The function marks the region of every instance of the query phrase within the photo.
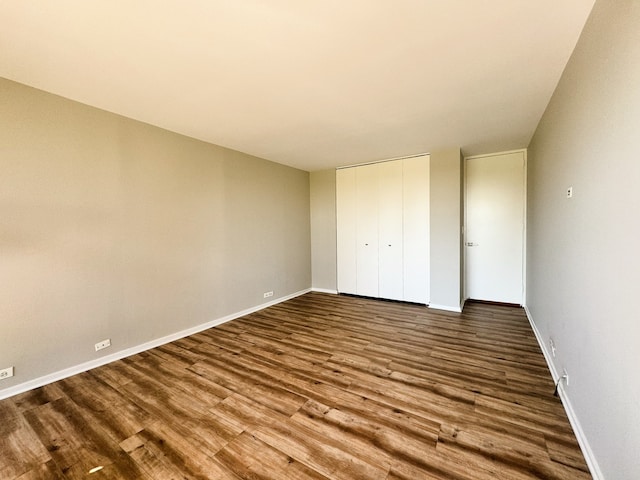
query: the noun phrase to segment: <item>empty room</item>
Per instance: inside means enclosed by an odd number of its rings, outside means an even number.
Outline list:
[[[640,476],[640,323],[632,302],[640,283],[640,256],[631,249],[640,232],[640,3],[636,0],[476,0],[204,1],[9,0],[0,3],[0,479],[438,480],[541,479],[637,480]]]

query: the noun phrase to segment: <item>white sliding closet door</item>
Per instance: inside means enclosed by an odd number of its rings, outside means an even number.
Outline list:
[[[398,300],[403,300],[403,162],[399,160],[376,164],[379,176],[379,201],[378,208],[379,230],[379,267],[378,271],[379,279],[379,297]]]
[[[403,298],[407,301],[428,304],[430,300],[430,285],[429,281],[430,269],[430,239],[429,218],[430,214],[429,189],[429,175],[430,159],[429,155],[405,159],[403,163],[403,206],[404,292]]]
[[[379,292],[378,285],[378,247],[379,243],[378,236],[378,164],[362,166],[356,169],[356,193],[357,213],[356,224],[357,246],[356,272],[357,284],[356,293],[359,295],[377,297]]]
[[[338,292],[429,304],[429,155],[422,156],[341,169],[336,171],[337,209],[337,252]]]
[[[356,170],[352,168],[336,170],[336,202],[338,207],[336,211],[337,241],[337,282],[338,292],[357,294],[357,282],[356,278],[357,272],[357,244],[356,225],[357,213],[356,190]]]

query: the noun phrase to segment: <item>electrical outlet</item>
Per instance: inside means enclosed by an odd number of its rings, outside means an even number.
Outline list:
[[[263,294],[263,298],[265,298],[272,297],[274,293],[273,291],[268,291],[270,292],[266,292]]]
[[[568,198],[572,198],[573,194],[573,189],[572,187],[568,187],[566,193],[566,197]]]
[[[95,344],[95,351],[98,351],[106,348],[111,346],[111,342],[110,339],[106,339],[102,341]]]
[[[554,358],[556,355],[556,349],[555,344],[552,338],[550,338],[549,341],[549,343],[552,355]]]
[[[569,376],[567,372],[566,367],[563,371],[562,380],[563,378],[565,382],[565,386],[569,386]]]
[[[3,379],[9,378],[14,376],[14,367],[10,367],[0,370],[0,380]]]

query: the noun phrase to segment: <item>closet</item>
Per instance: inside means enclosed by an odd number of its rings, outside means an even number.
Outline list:
[[[337,243],[337,284],[339,292],[374,297],[428,304],[429,300],[429,155],[413,157],[352,167],[341,168],[336,171]]]

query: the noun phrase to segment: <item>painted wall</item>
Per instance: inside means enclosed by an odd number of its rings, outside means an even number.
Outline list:
[[[335,292],[337,288],[336,213],[336,169],[329,169],[310,173],[310,200],[311,234],[312,280],[312,287],[317,290]]]
[[[640,254],[634,250],[640,235],[640,141],[640,2],[633,0],[599,1],[595,7],[529,147],[528,164],[528,260],[527,306],[556,373],[566,367],[570,380],[563,396],[578,423],[578,434],[585,439],[597,478],[628,480],[640,478],[638,454],[640,447],[640,320],[635,300],[640,284]],[[550,355],[549,338],[553,338],[557,349],[555,359]],[[572,185],[574,198],[566,198],[566,191]]]
[[[262,304],[264,292],[273,291],[275,300],[311,287],[309,173],[181,136],[12,82],[0,78],[0,319],[0,368],[15,366],[15,377],[1,381],[0,393],[12,386]],[[108,337],[114,346],[96,354],[93,344]]]
[[[456,311],[461,310],[463,271],[461,260],[461,251],[462,245],[461,230],[463,214],[462,191],[462,175],[463,161],[459,147],[431,152],[430,169],[430,230],[431,234],[430,253],[430,283],[431,287],[430,302],[430,307]]]

